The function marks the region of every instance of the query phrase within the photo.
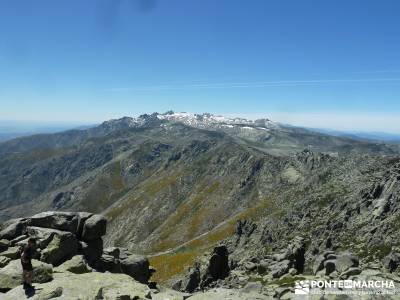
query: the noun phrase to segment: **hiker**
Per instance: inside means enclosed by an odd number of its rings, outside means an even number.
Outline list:
[[[21,255],[21,263],[23,271],[23,287],[26,288],[33,288],[31,284],[32,283],[33,269],[32,263],[31,261],[35,251],[36,241],[35,239],[31,237],[28,241],[27,245],[23,248]]]

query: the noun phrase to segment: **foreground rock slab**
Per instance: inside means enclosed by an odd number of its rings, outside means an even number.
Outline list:
[[[172,300],[182,300],[191,299],[189,298],[191,295],[187,293],[183,293],[165,288],[163,287],[159,287],[160,291],[151,295],[151,299],[154,300],[167,300],[165,299]]]
[[[19,260],[12,261],[5,267],[0,270],[0,287],[2,291],[6,290],[11,289],[20,285],[22,281],[22,269],[21,264]],[[47,282],[52,280],[53,276],[53,270],[51,265],[36,260],[32,260],[32,264],[34,269],[33,281],[37,283],[42,283]]]
[[[187,299],[194,300],[223,300],[221,299],[228,300],[269,300],[273,298],[261,294],[255,293],[247,293],[237,290],[231,289],[217,288],[207,291],[208,292],[197,293]]]
[[[82,274],[64,273],[55,273],[53,281],[41,284],[34,284],[36,290],[27,295],[21,286],[16,287],[0,297],[5,300],[26,299],[36,300],[41,299],[50,299],[54,298],[65,299],[138,299],[149,299],[151,292],[147,285],[141,284],[135,281],[127,275],[123,274],[111,274],[96,272]]]

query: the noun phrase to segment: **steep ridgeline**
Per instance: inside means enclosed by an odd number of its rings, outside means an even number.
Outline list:
[[[300,220],[304,230],[312,231],[325,222],[332,222],[342,214],[344,202],[348,209],[362,195],[369,195],[370,189],[386,178],[388,170],[395,169],[399,148],[395,145],[334,137],[296,128],[283,126],[265,119],[255,121],[218,117],[209,114],[197,115],[170,112],[108,121],[95,128],[22,138],[0,144],[0,217],[2,221],[16,217],[25,217],[46,210],[85,211],[104,214],[109,221],[105,242],[106,246],[122,246],[134,251],[151,255],[150,259],[159,271],[155,276],[162,281],[172,278],[194,262],[198,256],[235,232],[236,222],[244,219],[259,222],[258,229],[283,223],[279,230],[271,229],[271,236],[290,236]],[[323,211],[333,212],[329,219],[324,219]],[[386,204],[378,201],[386,213]],[[349,221],[341,220],[341,227]],[[374,216],[366,213],[365,218]]]

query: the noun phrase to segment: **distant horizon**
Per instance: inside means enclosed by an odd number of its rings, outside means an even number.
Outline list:
[[[346,133],[356,133],[387,134],[400,135],[400,124],[396,114],[366,114],[362,115],[349,112],[345,113],[341,112],[327,114],[325,113],[291,113],[281,112],[259,113],[230,113],[198,112],[173,110],[175,113],[184,112],[194,114],[210,113],[214,115],[219,115],[227,117],[238,117],[253,120],[265,118],[280,124],[311,129],[343,132]],[[144,112],[121,115],[83,121],[49,120],[22,120],[0,119],[0,129],[15,126],[28,129],[31,125],[35,130],[48,127],[73,128],[84,126],[98,125],[105,121],[127,117],[137,117],[143,114],[150,114],[157,111]],[[387,123],[391,122],[394,128],[387,128],[386,125],[382,126],[382,120]],[[369,124],[376,124],[374,127]],[[156,113],[165,113],[165,111],[161,112]]]

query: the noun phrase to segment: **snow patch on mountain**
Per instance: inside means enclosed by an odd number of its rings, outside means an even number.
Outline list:
[[[166,120],[176,122],[181,122],[187,125],[199,128],[208,128],[212,127],[223,128],[237,128],[254,130],[255,129],[259,129],[263,130],[280,127],[277,123],[270,121],[272,120],[266,119],[250,120],[242,118],[231,118],[218,115],[214,115],[209,113],[198,114],[182,112],[168,112],[164,114],[158,114],[157,117],[161,120]]]

